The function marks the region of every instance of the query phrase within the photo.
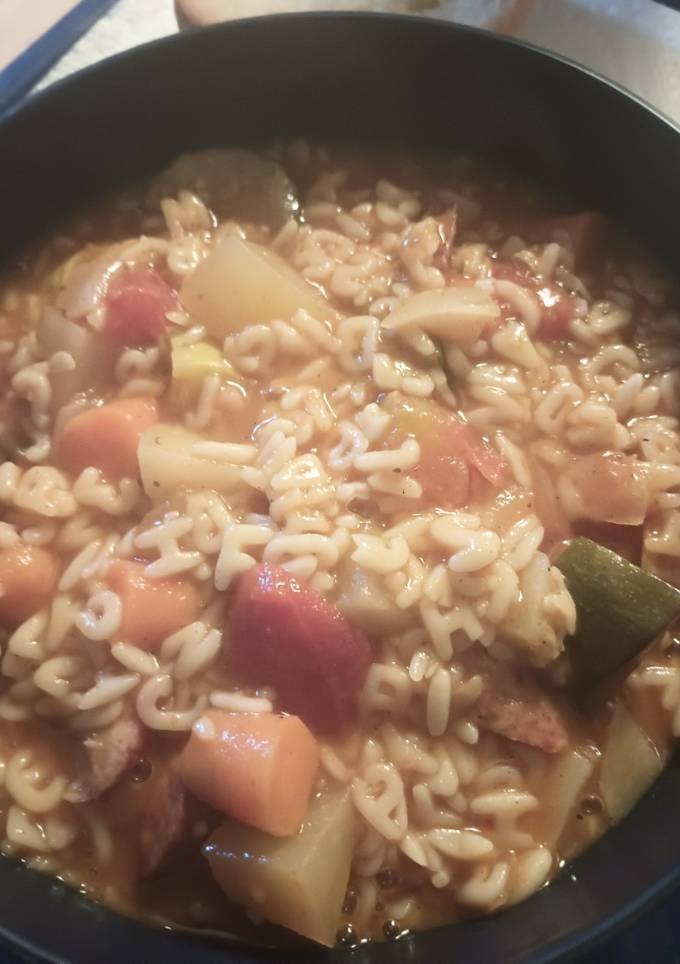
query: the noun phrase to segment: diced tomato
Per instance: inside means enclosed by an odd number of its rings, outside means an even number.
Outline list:
[[[542,317],[538,331],[538,336],[548,340],[557,340],[565,337],[570,322],[574,315],[574,299],[565,291],[556,284],[542,286],[538,289],[537,294],[542,306]]]
[[[491,269],[494,279],[510,281],[523,286],[527,286],[532,284],[533,278],[527,265],[519,261],[494,261]]]
[[[355,718],[358,696],[372,659],[371,646],[366,636],[346,619],[337,608],[317,592],[281,568],[262,563],[246,572],[240,579],[227,623],[227,659],[230,670],[246,681],[256,685],[274,686],[281,709],[296,714],[314,730],[329,733],[339,731]]]
[[[459,453],[479,472],[482,477],[497,489],[508,483],[508,467],[506,462],[476,430],[456,416],[452,416],[449,432]]]
[[[460,508],[469,502],[474,479],[471,469],[498,489],[509,482],[508,466],[505,461],[477,431],[454,413],[433,402],[410,399],[399,403],[393,418],[394,427],[385,440],[386,447],[398,445],[411,435],[419,442],[421,460],[407,473],[419,482],[422,488],[422,500],[426,505],[449,509]]]
[[[119,344],[130,346],[150,345],[157,341],[167,326],[166,314],[174,308],[176,303],[173,291],[157,272],[148,267],[135,267],[123,270],[114,275],[107,290],[104,332]]]
[[[408,472],[421,486],[423,499],[427,505],[443,508],[460,508],[468,502],[470,491],[470,472],[468,464],[462,456],[439,450],[435,445],[431,450],[421,444],[421,462]]]
[[[568,326],[574,315],[574,298],[558,285],[553,283],[546,284],[532,274],[528,267],[520,262],[496,262],[492,269],[494,279],[501,281],[509,281],[531,290],[537,297],[541,306],[541,320],[537,334],[541,339],[556,340],[562,338],[567,334]],[[505,318],[509,313],[501,303],[501,312]],[[510,308],[510,313],[514,316],[515,310]]]

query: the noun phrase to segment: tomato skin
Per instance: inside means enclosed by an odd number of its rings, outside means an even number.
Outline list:
[[[161,336],[167,326],[166,314],[176,306],[175,294],[162,277],[153,268],[143,267],[125,268],[115,274],[109,284],[105,300],[105,309],[104,333],[120,345],[135,347],[154,344]]]
[[[462,456],[451,453],[438,451],[424,451],[421,445],[422,459],[409,473],[421,486],[423,501],[428,505],[454,509],[464,507],[469,499],[471,482],[469,465]]]
[[[504,488],[510,481],[509,465],[474,426],[469,424],[459,415],[431,401],[409,399],[394,412],[392,430],[384,442],[386,448],[401,444],[406,437],[416,438],[420,448],[420,458],[417,464],[408,470],[408,474],[419,483],[422,489],[421,504],[448,510],[457,509],[469,504],[477,483],[487,482],[497,489]]]
[[[521,262],[497,262],[492,266],[494,280],[512,282],[533,292],[537,298],[541,309],[541,319],[536,334],[538,338],[545,340],[558,340],[567,337],[569,324],[574,316],[574,298],[556,283],[545,283],[531,273],[528,267]],[[501,308],[505,318],[509,314]]]
[[[460,453],[468,462],[482,477],[496,488],[502,488],[509,480],[508,465],[501,455],[471,426],[454,416],[451,431],[456,440]]]
[[[537,294],[542,306],[542,317],[538,331],[538,336],[546,340],[559,340],[567,336],[569,323],[574,316],[574,299],[565,291],[557,285],[552,284],[539,287]]]

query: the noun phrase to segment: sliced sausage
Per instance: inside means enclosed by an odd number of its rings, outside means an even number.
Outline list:
[[[562,752],[568,744],[568,733],[560,711],[551,697],[541,690],[532,676],[511,665],[497,663],[484,654],[476,660],[478,669],[484,680],[484,690],[475,705],[475,722],[481,727],[507,739],[540,749],[550,754]]]
[[[85,740],[84,745],[87,760],[85,768],[70,784],[64,798],[73,803],[80,803],[95,799],[111,788],[128,769],[132,767],[139,757],[143,741],[143,733],[141,724],[133,718],[116,720],[113,724]]]
[[[142,785],[145,791],[137,797],[139,805],[136,809],[136,823],[135,836],[139,849],[139,868],[141,876],[148,876],[158,868],[183,835],[187,819],[186,791],[179,777],[172,768],[168,767],[150,778],[147,785]]]

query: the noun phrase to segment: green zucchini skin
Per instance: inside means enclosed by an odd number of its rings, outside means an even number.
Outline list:
[[[564,642],[572,669],[571,688],[577,693],[592,690],[637,656],[660,635],[680,614],[680,592],[654,575],[636,566],[615,553],[584,537],[573,540],[554,562],[564,576],[577,610],[576,632]]]

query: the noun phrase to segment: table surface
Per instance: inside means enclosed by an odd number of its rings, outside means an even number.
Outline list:
[[[589,65],[634,91],[680,123],[680,13],[648,0],[519,0],[521,14],[512,25],[515,34]],[[172,0],[118,0],[117,4],[94,25],[52,68],[37,86],[44,87],[82,67],[136,44],[174,33],[177,29]],[[582,964],[680,964],[680,898],[680,894],[670,897],[603,947],[585,956]],[[433,14],[479,24],[483,3],[467,4],[461,0],[442,0],[441,9]],[[14,957],[0,952],[0,964],[16,964]],[[324,7],[322,0],[310,0],[309,8]],[[256,12],[259,0],[251,0],[252,11]],[[280,9],[286,9],[286,0],[280,0]]]

